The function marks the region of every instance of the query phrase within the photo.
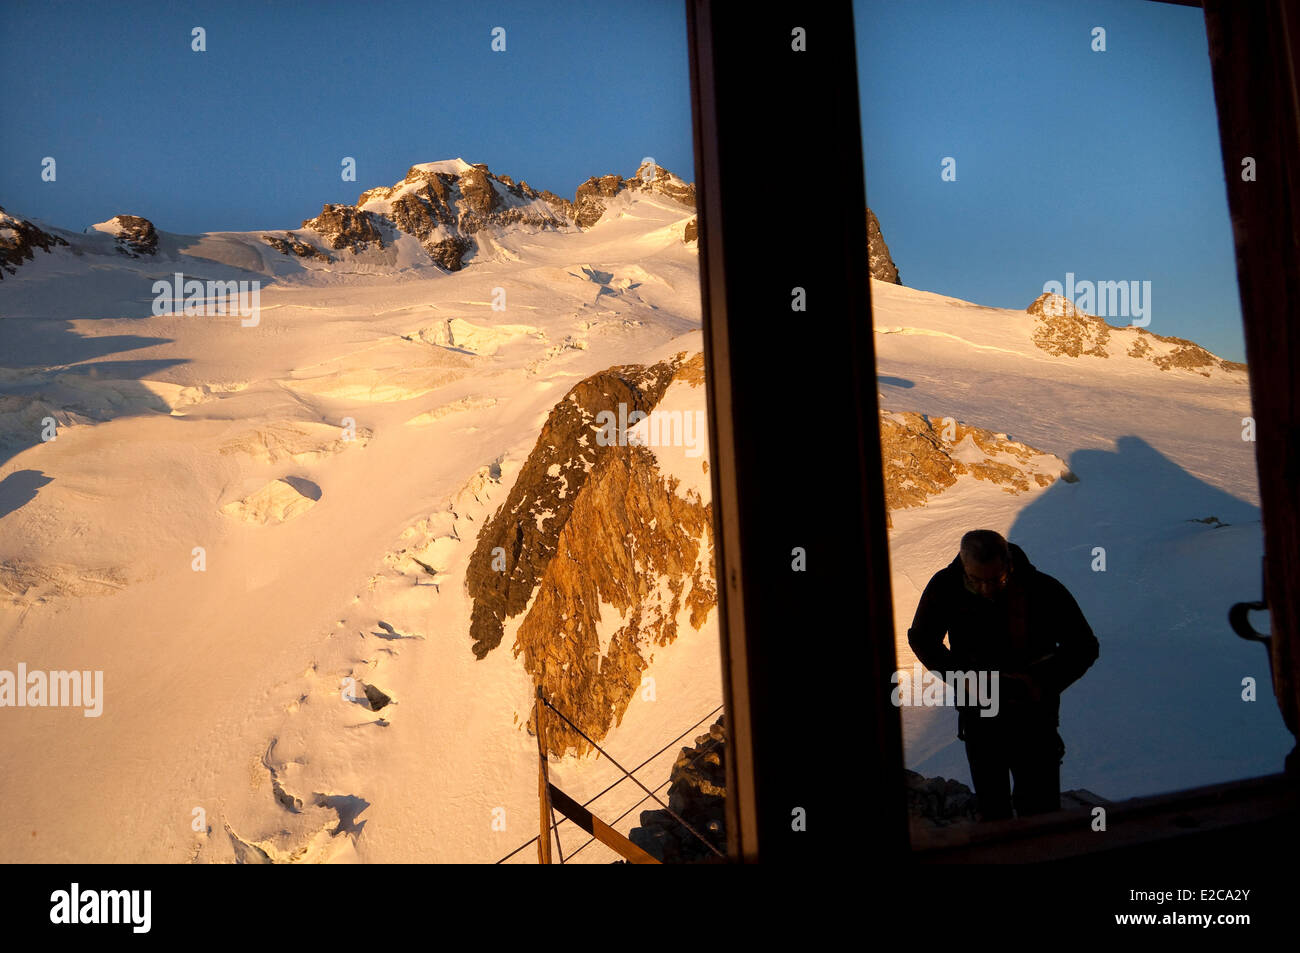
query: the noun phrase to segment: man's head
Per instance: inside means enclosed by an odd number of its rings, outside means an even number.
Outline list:
[[[967,590],[990,601],[1005,589],[1010,576],[1012,564],[1007,541],[999,534],[990,530],[975,530],[964,534],[960,546],[960,556],[964,573],[964,583]]]

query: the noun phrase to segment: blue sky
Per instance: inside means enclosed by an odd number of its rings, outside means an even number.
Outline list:
[[[0,107],[0,205],[60,227],[79,229],[122,212],[143,215],[165,230],[184,232],[294,227],[329,202],[353,203],[364,188],[395,183],[414,163],[460,157],[568,197],[591,175],[633,174],[644,156],[693,181],[693,163],[685,9],[682,0],[538,3],[422,2],[229,2],[217,4],[5,2],[0,35],[0,62],[5,63],[5,92]],[[41,182],[40,162],[47,155],[57,159],[57,182]],[[341,181],[341,159],[357,159],[357,182]],[[191,28],[206,29],[206,53],[191,50]],[[505,27],[506,52],[491,50],[493,27]]]
[[[694,180],[684,2],[676,0],[541,3],[233,3],[208,4],[8,2],[0,37],[7,91],[0,103],[0,206],[74,230],[121,213],[143,214],[165,230],[184,232],[294,227],[327,202],[353,202],[363,189],[397,182],[412,163],[459,156],[567,196],[590,175],[631,173],[647,154],[685,178]],[[906,284],[993,306],[1024,308],[1050,280],[1152,281],[1152,331],[1194,339],[1226,358],[1245,359],[1234,263],[1204,30],[1200,10],[1138,0],[856,0],[855,7],[867,193]],[[342,157],[357,158],[357,182],[340,180]],[[44,156],[57,158],[57,182],[40,181]],[[1107,52],[1091,51],[1091,28],[1107,29]],[[957,159],[957,181],[940,181],[940,160]],[[206,28],[206,53],[190,50],[193,26]],[[506,53],[490,50],[495,26],[506,28]]]
[[[1021,0],[856,0],[855,11],[867,195],[905,284],[991,306],[1025,308],[1051,280],[1151,281],[1151,332],[1193,339],[1226,359],[1245,361],[1233,245],[1202,10],[1140,0]],[[956,181],[940,181],[942,158],[956,158]],[[1094,26],[1106,29],[1106,52],[1091,51]]]

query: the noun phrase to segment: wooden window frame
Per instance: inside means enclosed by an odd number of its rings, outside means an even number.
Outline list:
[[[730,861],[793,863],[865,849],[878,861],[966,862],[1053,861],[1102,856],[1230,856],[1239,853],[1241,835],[1295,836],[1300,826],[1293,750],[1291,772],[1112,804],[1106,836],[1090,832],[1088,810],[987,825],[966,836],[930,839],[931,849],[913,852],[908,833],[900,717],[889,701],[889,679],[896,666],[864,213],[865,204],[853,12],[848,2],[744,7],[715,0],[687,0],[716,564],[727,728],[727,824]],[[1207,0],[1204,4],[1245,324],[1266,550],[1265,595],[1273,617],[1269,649],[1276,697],[1288,728],[1295,734],[1300,664],[1296,640],[1300,569],[1300,218],[1300,44],[1300,10],[1279,0]],[[1240,156],[1253,155],[1261,172],[1256,183],[1239,181]],[[805,289],[806,312],[790,309],[795,286]],[[805,552],[806,571],[792,570],[795,546]],[[804,29],[805,52],[794,51],[795,28]]]

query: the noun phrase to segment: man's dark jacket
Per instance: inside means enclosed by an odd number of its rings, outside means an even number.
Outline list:
[[[1072,595],[1058,580],[1033,568],[1019,545],[1009,544],[1013,567],[1007,585],[992,602],[966,590],[960,555],[932,577],[922,596],[907,640],[922,665],[939,674],[964,671],[998,671],[1000,711],[997,717],[979,718],[971,705],[961,714],[964,729],[976,722],[1056,727],[1059,723],[1059,694],[1080,677],[1099,656],[1099,644]],[[1031,701],[1021,687],[1001,676],[1007,673],[1026,673],[1040,690],[1041,700]],[[942,644],[947,633],[950,648]]]

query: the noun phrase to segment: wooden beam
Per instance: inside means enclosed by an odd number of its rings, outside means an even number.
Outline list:
[[[842,851],[844,792],[829,774],[808,766],[842,764],[847,749],[870,784],[854,789],[855,815],[868,818],[858,845],[884,865],[904,856],[908,847],[899,710],[889,702],[896,663],[866,247],[866,220],[852,5],[775,0],[754,17],[721,0],[687,0],[692,88],[701,293],[726,733],[728,857],[734,861],[803,864],[836,858]],[[786,202],[793,218],[781,219],[754,196],[764,190]],[[863,725],[850,741],[823,726]],[[799,494],[814,492],[819,505],[802,506]],[[833,101],[835,121],[826,121],[824,111]]]
[[[1255,446],[1265,546],[1265,595],[1270,611],[1273,686],[1285,724],[1294,736],[1300,729],[1300,555],[1300,266],[1300,164],[1300,11],[1295,4],[1269,0],[1248,3],[1231,0],[1206,0],[1204,8],[1230,214],[1232,219],[1256,441]],[[1294,748],[1287,759],[1288,771],[1300,772],[1300,757]],[[1255,592],[1224,594],[1235,601],[1256,601]]]
[[[550,833],[551,827],[551,805],[549,795],[551,788],[549,783],[543,712],[542,687],[538,684],[535,705],[534,720],[539,752],[539,784],[540,830],[538,842],[539,864],[552,864]]]
[[[1066,862],[1104,853],[1141,855],[1157,858],[1164,854],[1195,853],[1194,848],[1172,844],[1178,839],[1213,839],[1217,833],[1256,828],[1266,833],[1275,851],[1296,843],[1300,830],[1300,805],[1296,801],[1294,784],[1283,773],[1105,804],[1105,834],[1100,834],[1093,826],[1096,816],[1090,808],[977,824],[920,830],[915,834],[913,860],[922,864],[971,863],[984,864]],[[1241,842],[1227,838],[1227,844],[1205,850],[1204,861],[1231,862]]]
[[[657,864],[661,862],[597,818],[589,811],[553,785],[549,785],[550,798],[555,808],[602,843],[614,850],[630,862],[640,864]]]

